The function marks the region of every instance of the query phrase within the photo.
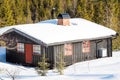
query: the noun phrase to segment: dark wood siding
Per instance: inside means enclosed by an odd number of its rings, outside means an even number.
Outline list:
[[[24,43],[24,46],[26,44],[30,44],[32,47],[33,44],[38,45],[38,44],[31,40],[15,32],[12,32],[1,36],[0,39],[4,40],[7,44],[6,43],[7,49],[7,53],[6,57],[8,62],[19,63],[25,65],[26,65],[26,59],[25,52],[23,53],[17,52],[17,43]],[[38,63],[41,59],[41,55],[40,54],[36,54],[38,55],[32,53],[32,59],[31,63],[32,61],[31,65],[37,65]]]
[[[49,46],[47,49],[47,55],[48,61],[51,65],[50,64],[50,68],[52,68],[54,63],[54,50],[53,46]]]
[[[69,43],[72,45],[72,54],[70,55],[65,55],[64,50],[65,50],[64,47],[65,47],[64,44],[57,45],[45,47],[46,46],[41,45],[41,49],[41,54],[35,54],[36,53],[32,53],[32,63],[30,64],[36,65],[41,61],[41,57],[43,57],[40,55],[42,54],[45,53],[46,55],[47,61],[50,63],[51,67],[56,67],[56,63],[59,62],[61,53],[63,56],[64,54],[64,60],[66,64],[66,65],[70,65],[77,62],[89,60],[98,58],[98,50],[102,48],[106,49],[107,51],[107,56],[112,56],[112,39],[110,38],[105,38],[107,39],[91,40],[90,41],[90,52],[88,53],[83,53],[82,50],[82,40],[81,42],[77,42],[71,43],[73,42]],[[23,53],[17,52],[16,45],[17,47],[17,43],[21,43],[35,45],[33,44],[38,45],[40,45],[33,41],[21,35],[14,32],[10,32],[12,33],[6,34],[0,37],[0,39],[4,40],[7,44],[7,61],[13,62],[16,63],[25,64],[26,58],[25,53]]]
[[[62,45],[57,45],[55,46],[54,47],[54,67],[56,67],[56,63],[58,63],[60,59],[60,54],[64,54],[63,50],[64,52],[63,48],[65,47]]]
[[[6,42],[6,43],[7,48],[11,48],[14,49],[12,48],[16,49],[17,43],[24,43],[33,44],[37,44],[35,42],[19,34],[15,32],[10,32],[12,33],[5,34],[1,36],[0,35],[0,40],[2,40]]]
[[[41,61],[41,55],[35,54],[34,53],[32,57],[33,59],[32,65],[33,63],[33,65],[37,65],[39,64],[37,63]]]
[[[105,38],[107,39],[95,40],[91,40],[90,43],[90,52],[88,53],[83,53],[82,50],[82,42],[80,42],[72,43],[73,49],[72,55],[66,56],[64,56],[64,60],[67,66],[68,65],[69,65],[77,62],[89,60],[96,59],[97,58],[98,50],[102,48],[106,49],[108,54],[107,56],[111,55],[111,51],[112,53],[111,49],[112,48],[107,46],[111,46],[111,39],[109,39]],[[59,61],[59,57],[61,53],[64,54],[64,44],[60,44],[62,45],[58,45],[54,46],[54,63],[57,63]],[[53,65],[56,66],[56,64]]]
[[[96,41],[90,41],[90,53],[87,54],[89,54],[88,59],[89,60],[96,59]]]
[[[82,55],[81,43],[73,43],[73,49],[72,62],[73,63],[80,61],[82,61],[82,57],[85,55]]]
[[[82,42],[77,43],[73,43],[73,57],[72,55],[73,59],[72,57],[73,61],[72,59],[73,63],[77,62],[84,61],[92,59],[95,59],[96,57],[96,53],[95,55],[96,51],[96,46],[95,41],[90,41],[90,52],[88,53],[83,53],[82,50]]]
[[[33,53],[32,57],[33,55],[32,59],[33,57],[33,61],[32,64],[36,66],[39,64],[37,63],[42,61],[42,54],[46,54],[45,55],[48,60],[48,53],[46,51],[47,50],[46,47],[42,46],[41,47],[41,54]],[[44,51],[45,50],[45,53]]]
[[[25,64],[25,54],[21,53],[17,53],[16,55],[16,51],[11,50],[7,50],[6,56],[7,54],[6,58],[6,61],[20,64]]]

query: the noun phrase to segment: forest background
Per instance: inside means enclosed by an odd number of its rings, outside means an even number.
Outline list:
[[[120,0],[0,0],[0,27],[2,27],[21,24],[35,23],[43,20],[52,19],[56,18],[59,13],[69,13],[72,19],[73,18],[83,18],[99,24],[105,26],[114,30],[119,34],[120,34]],[[120,49],[120,36],[118,35],[116,39],[113,39],[113,50],[118,49]]]

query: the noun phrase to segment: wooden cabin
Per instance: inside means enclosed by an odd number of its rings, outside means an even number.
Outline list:
[[[10,27],[1,28],[0,31],[1,37],[0,35],[0,40],[4,41],[6,44],[6,50],[7,48],[6,55],[6,60],[9,62],[11,62],[25,65],[27,64],[36,66],[41,60],[42,54],[45,54],[48,62],[51,64],[51,67],[55,67],[57,62],[59,62],[61,53],[63,56],[64,54],[64,60],[67,66],[77,62],[95,59],[103,57],[111,57],[112,55],[112,38],[116,36],[116,32],[108,28],[103,26],[89,21],[84,19],[78,18],[70,18],[69,14],[67,14],[63,13],[65,14],[60,14],[58,15],[58,19],[54,19],[42,21],[38,23],[34,24],[27,24],[10,26]]]

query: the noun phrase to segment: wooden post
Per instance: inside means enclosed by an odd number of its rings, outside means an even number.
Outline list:
[[[112,57],[112,39],[110,38],[108,39],[107,40],[107,55],[108,57]]]

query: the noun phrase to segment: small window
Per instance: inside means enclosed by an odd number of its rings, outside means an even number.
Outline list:
[[[41,54],[41,46],[39,45],[33,45],[33,53]]]
[[[82,44],[82,52],[85,53],[90,53],[90,41],[83,41]]]
[[[73,48],[71,43],[68,43],[64,44],[64,54],[65,56],[69,56],[73,54]]]
[[[24,53],[24,44],[22,43],[17,43],[17,51],[20,52]]]

